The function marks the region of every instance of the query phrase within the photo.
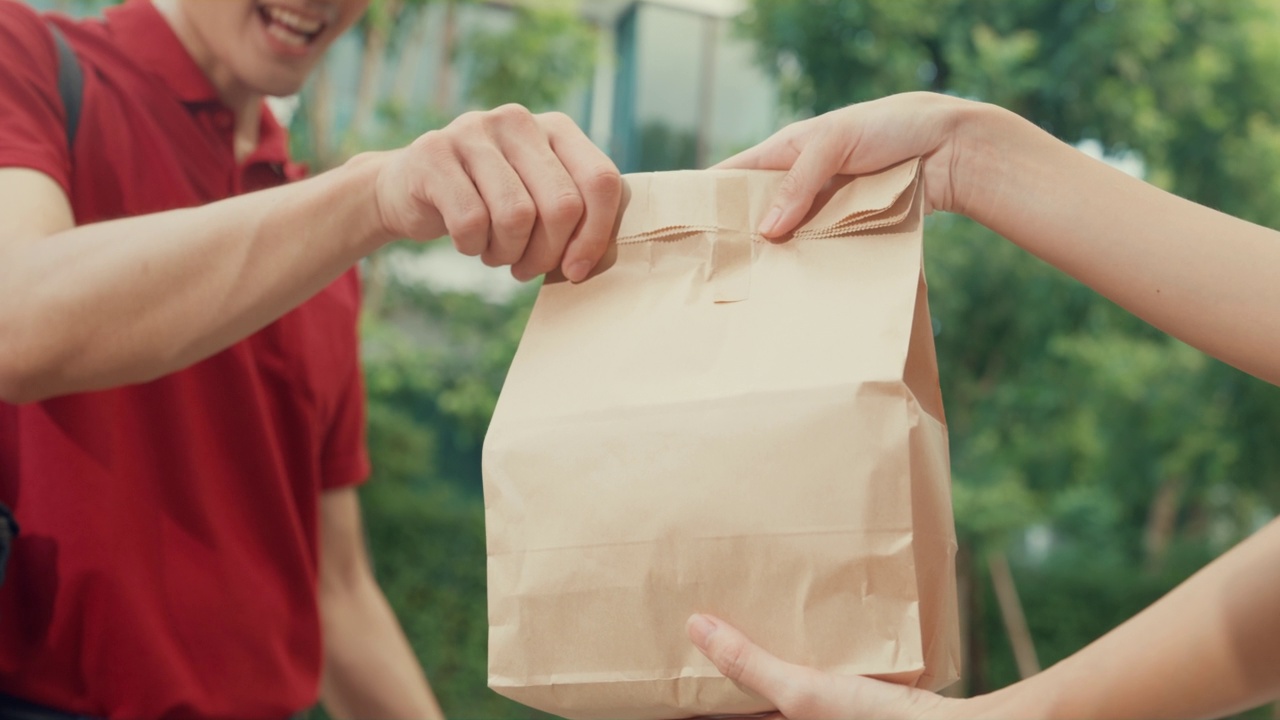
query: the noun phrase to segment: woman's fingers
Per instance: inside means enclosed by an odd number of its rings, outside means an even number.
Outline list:
[[[691,640],[722,674],[768,701],[786,718],[793,720],[856,720],[863,717],[881,720],[938,717],[958,717],[961,701],[949,700],[922,690],[857,676],[837,676],[783,661],[756,645],[742,633],[718,618],[696,613],[687,620],[686,629]]]

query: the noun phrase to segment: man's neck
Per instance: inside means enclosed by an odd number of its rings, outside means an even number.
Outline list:
[[[237,163],[242,162],[256,149],[259,141],[261,116],[263,101],[262,96],[256,96],[253,102],[237,108],[231,108],[235,118],[234,143],[234,152]]]

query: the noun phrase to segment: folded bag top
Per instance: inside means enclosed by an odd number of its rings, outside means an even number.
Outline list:
[[[872,175],[839,178],[828,185],[803,223],[781,243],[754,234],[785,174],[759,171],[686,171],[625,176],[626,203],[607,262],[583,284],[549,280],[540,293],[490,425],[483,458],[489,580],[490,686],[504,695],[548,712],[580,718],[654,718],[766,711],[767,703],[722,678],[683,634],[687,615],[700,611],[721,615],[786,660],[937,689],[957,678],[959,655],[946,435],[921,263],[923,196],[916,160]]]
[[[625,204],[616,234],[617,245],[674,239],[693,234],[705,234],[712,238],[713,257],[707,268],[716,301],[727,302],[745,299],[749,286],[746,267],[753,255],[750,242],[768,242],[756,233],[785,174],[777,171],[742,172],[709,170],[637,174],[626,176]],[[843,236],[898,224],[906,218],[912,204],[918,161],[911,161],[894,167],[871,179],[848,176],[837,177],[817,198],[807,218],[782,241]]]

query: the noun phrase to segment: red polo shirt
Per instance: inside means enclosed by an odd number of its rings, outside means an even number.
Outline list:
[[[13,508],[22,528],[0,596],[0,692],[70,712],[115,717],[283,717],[315,702],[322,657],[317,602],[317,506],[321,490],[360,482],[368,472],[356,337],[358,289],[353,271],[267,328],[205,361],[154,382],[17,406],[0,404],[0,500]],[[0,166],[35,168],[63,185],[80,224],[201,204],[284,182],[297,174],[286,158],[286,134],[264,110],[260,145],[245,163],[234,159],[231,115],[156,9],[141,0],[108,10],[104,22],[56,20],[85,67],[83,111],[74,150],[68,153],[56,80],[56,53],[42,18],[18,2],[0,0]]]

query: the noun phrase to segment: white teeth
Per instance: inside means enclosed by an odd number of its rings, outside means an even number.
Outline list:
[[[307,41],[304,37],[283,27],[278,24],[272,23],[267,26],[267,32],[277,39],[292,46],[298,47],[305,46]]]
[[[308,35],[319,31],[323,26],[322,22],[309,18],[304,17],[290,10],[274,7],[268,7],[267,12],[272,20],[299,34]]]

